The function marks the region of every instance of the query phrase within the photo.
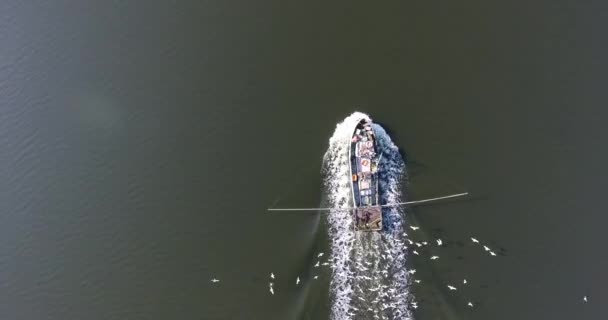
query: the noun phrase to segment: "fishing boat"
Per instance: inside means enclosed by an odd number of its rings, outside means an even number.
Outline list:
[[[420,200],[394,203],[380,203],[379,176],[379,171],[387,168],[380,166],[382,153],[378,154],[379,149],[378,142],[371,120],[365,118],[358,121],[353,130],[349,141],[347,135],[344,140],[347,145],[350,169],[347,173],[351,182],[352,198],[352,205],[347,207],[303,208],[268,208],[267,211],[314,211],[318,212],[347,211],[352,212],[354,230],[363,232],[383,230],[382,208],[387,208],[425,203],[468,195],[467,192]]]
[[[352,210],[355,223],[355,229],[359,231],[375,231],[382,230],[382,208],[379,203],[378,176],[379,161],[381,157],[377,152],[377,142],[371,121],[363,119],[355,126],[350,144],[349,152],[351,179],[351,186],[353,201],[353,205]]]

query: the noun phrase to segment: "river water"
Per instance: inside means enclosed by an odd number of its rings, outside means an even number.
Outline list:
[[[374,319],[374,315],[388,319],[601,319],[608,296],[603,275],[608,266],[604,245],[605,213],[606,113],[606,6],[599,2],[429,2],[345,3],[274,1],[7,1],[0,4],[0,319]],[[469,198],[400,209],[390,214],[399,233],[366,235],[341,234],[339,213],[268,213],[265,208],[337,205],[344,190],[337,144],[342,125],[357,111],[372,118],[394,160],[384,180],[387,200],[412,200],[468,191]],[[369,270],[355,269],[374,259],[381,261]],[[382,306],[377,298],[392,306],[389,312],[373,312]],[[408,244],[407,239],[427,245]]]

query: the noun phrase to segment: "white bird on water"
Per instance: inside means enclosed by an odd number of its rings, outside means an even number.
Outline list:
[[[478,243],[480,242],[475,238],[471,237],[470,239],[473,241],[471,242]]]
[[[419,253],[415,250],[412,252],[416,255],[419,255]]]
[[[270,274],[270,278],[273,279],[275,279],[275,275],[271,272]]]
[[[319,257],[319,258],[323,256],[325,254],[322,252],[320,253],[319,253],[317,257]]]
[[[435,260],[439,258],[439,256],[433,256],[429,259],[434,260]]]
[[[492,256],[496,256],[496,252],[495,254],[493,251],[489,251]]]
[[[314,276],[313,279],[316,279],[314,280],[318,279],[318,276]]]
[[[211,279],[212,284],[213,283],[216,283],[220,281],[221,280],[219,280],[215,278]]]
[[[588,302],[588,298],[589,297],[585,296],[584,295],[583,300],[586,304]]]
[[[318,262],[313,266],[315,267],[319,267],[320,263],[320,261],[316,261]]]
[[[437,245],[440,246],[442,245],[442,240],[440,239],[436,239]]]
[[[453,286],[449,285],[447,285],[448,289],[453,291],[457,290],[457,288]]]
[[[270,293],[273,295],[274,295],[274,291],[272,286],[272,284],[269,288]]]
[[[492,250],[488,247],[484,245],[483,247],[485,251],[490,251]]]
[[[465,279],[463,279],[463,284],[467,284],[467,280]]]
[[[417,279],[413,281],[417,282],[415,283],[419,283],[422,281]]]
[[[467,305],[472,308],[474,306],[472,302],[468,302],[468,304]]]
[[[296,285],[298,285],[300,281],[299,275],[296,280]]]
[[[411,229],[415,231],[419,229],[419,227],[414,226],[410,226]]]

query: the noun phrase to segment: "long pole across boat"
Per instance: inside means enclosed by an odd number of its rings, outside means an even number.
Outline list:
[[[392,207],[396,206],[417,204],[430,202],[452,198],[467,196],[469,192],[460,193],[444,196],[426,199],[405,202],[389,204],[380,205],[379,207]],[[268,208],[267,211],[320,211],[341,210],[346,210],[357,209],[352,207],[348,208]]]

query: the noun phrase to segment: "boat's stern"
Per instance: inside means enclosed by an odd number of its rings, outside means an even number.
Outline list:
[[[382,230],[382,211],[380,206],[368,206],[364,207],[354,208],[355,224],[355,229],[358,231],[377,231]]]

